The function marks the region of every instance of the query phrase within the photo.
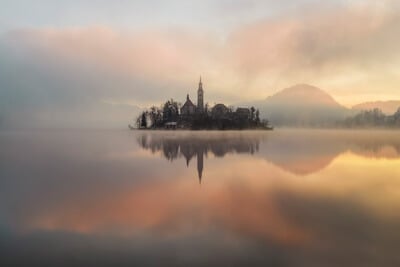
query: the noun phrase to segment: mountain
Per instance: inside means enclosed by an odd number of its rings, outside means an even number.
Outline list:
[[[367,102],[356,105],[352,107],[352,110],[360,111],[367,110],[371,110],[377,108],[387,115],[391,115],[395,113],[400,107],[400,100],[392,100],[390,101],[383,101]]]
[[[328,94],[319,88],[305,84],[300,84],[282,90],[274,95],[269,97],[265,100],[251,103],[247,103],[247,105],[254,105],[255,107],[260,109],[261,116],[266,118],[275,126],[318,126],[331,125],[349,115],[350,111],[346,108],[337,102]]]

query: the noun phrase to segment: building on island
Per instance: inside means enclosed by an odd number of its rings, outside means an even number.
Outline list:
[[[197,106],[193,104],[193,103],[190,99],[189,95],[188,93],[186,101],[182,107],[181,108],[181,115],[186,116],[192,115],[195,114]]]
[[[197,95],[198,93],[197,113],[203,113],[204,111],[204,89],[203,91],[201,76],[200,78],[199,85]]]
[[[180,110],[181,114],[181,115],[185,116],[192,115],[196,113],[200,114],[205,112],[204,111],[204,92],[201,77],[200,78],[200,79],[197,92],[197,107],[190,99],[189,94],[187,94],[186,102],[183,105]]]
[[[166,102],[160,109],[154,106],[149,110],[143,111],[136,121],[137,128],[141,129],[145,129],[149,128],[154,129],[191,129],[195,130],[208,129],[273,129],[268,126],[268,121],[261,121],[259,111],[254,108],[238,107],[236,110],[221,103],[215,105],[209,110],[208,105],[204,103],[204,91],[201,76],[200,78],[197,91],[197,103],[193,103],[188,93],[185,102],[181,107],[178,102],[171,99]]]
[[[203,84],[200,76],[197,93],[197,106],[192,102],[188,94],[185,102],[180,110],[180,114],[185,117],[189,117],[195,114],[204,114],[209,112],[205,109],[204,100],[204,93]],[[220,103],[214,106],[211,110],[211,114],[212,118],[216,119],[221,118],[219,119],[227,118],[232,111],[225,105]],[[237,108],[236,113],[240,118],[250,118],[250,108]]]

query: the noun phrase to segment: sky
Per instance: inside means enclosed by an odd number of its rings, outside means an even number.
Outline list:
[[[74,126],[107,124],[120,125],[130,119],[139,108],[161,103],[171,97],[183,103],[188,92],[194,100],[199,76],[203,77],[206,102],[212,104],[220,102],[231,104],[246,101],[263,99],[287,87],[301,83],[311,84],[325,90],[339,102],[348,107],[366,101],[400,99],[400,2],[392,0],[375,1],[339,0],[324,1],[310,0],[247,0],[139,1],[117,0],[71,0],[67,1],[45,0],[1,0],[0,5],[0,127],[18,127],[22,125],[51,126]]]

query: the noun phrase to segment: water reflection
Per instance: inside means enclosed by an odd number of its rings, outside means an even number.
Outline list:
[[[400,163],[399,150],[400,138],[396,132],[279,130],[272,132],[146,132],[111,131],[77,132],[0,133],[0,262],[0,266],[362,266],[399,266],[400,226]],[[198,168],[204,179],[200,187],[197,182],[198,173],[192,169]],[[188,161],[191,168],[184,166]]]
[[[261,138],[262,137],[249,134],[242,134],[238,133],[234,134],[209,134],[205,133],[197,134],[185,134],[151,133],[147,132],[138,136],[138,142],[143,149],[151,150],[153,154],[161,151],[163,156],[170,161],[183,157],[185,159],[187,167],[189,166],[191,160],[196,156],[197,162],[197,171],[200,184],[201,182],[204,166],[204,158],[210,153],[216,157],[223,157],[228,154],[233,154],[237,153],[244,154],[253,154],[258,152]]]
[[[163,157],[172,162],[176,159],[185,158],[187,167],[195,156],[197,160],[197,169],[200,183],[203,175],[204,159],[210,153],[216,157],[224,157],[230,154],[247,154],[262,158],[293,174],[302,176],[311,174],[322,170],[331,164],[333,160],[344,153],[350,152],[364,157],[394,159],[400,157],[400,140],[397,136],[397,132],[383,131],[352,131],[316,130],[312,131],[300,129],[296,130],[265,134],[253,132],[202,133],[189,133],[147,132],[139,134],[137,141],[143,149],[149,150],[154,154],[162,152]]]

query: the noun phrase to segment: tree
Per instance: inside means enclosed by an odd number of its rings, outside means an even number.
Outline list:
[[[256,111],[255,119],[257,124],[261,123],[260,122],[260,113],[258,108]]]
[[[141,115],[139,115],[136,120],[136,126],[137,128],[141,128]]]
[[[190,116],[180,116],[180,104],[172,99],[170,99],[159,107],[153,106],[147,110],[142,112],[137,119],[136,124],[137,128],[146,128],[159,129],[164,127],[165,123],[170,122],[176,122],[179,128],[204,129],[235,129],[258,128],[264,128],[269,123],[260,121],[260,112],[253,107],[247,109],[246,116],[241,115],[234,111],[233,105],[228,108],[225,107],[221,115],[215,116],[211,113],[208,102],[206,103],[204,113],[199,114],[197,113]]]
[[[141,122],[140,127],[143,128],[147,128],[147,119],[146,112],[143,112],[141,116]]]
[[[207,115],[208,115],[210,111],[209,108],[209,103],[206,103],[205,106],[205,112],[203,112]]]
[[[352,117],[347,118],[343,123],[344,126],[349,127],[396,127],[400,126],[400,109],[392,115],[387,116],[379,109],[375,109],[371,110],[363,111],[359,113]]]
[[[251,115],[250,113],[250,118],[252,122],[254,119],[255,109],[253,106],[250,108]]]
[[[154,106],[153,105],[150,109],[149,114],[150,119],[152,128],[156,128],[162,126],[162,122],[163,118],[162,115],[162,111],[158,108]]]
[[[386,124],[394,127],[399,127],[400,125],[400,108],[398,108],[398,109],[393,115],[389,116],[387,116],[386,120]]]
[[[179,114],[179,104],[172,99],[170,100],[169,100],[164,104],[163,111],[163,118],[164,122],[168,122],[177,121]]]

